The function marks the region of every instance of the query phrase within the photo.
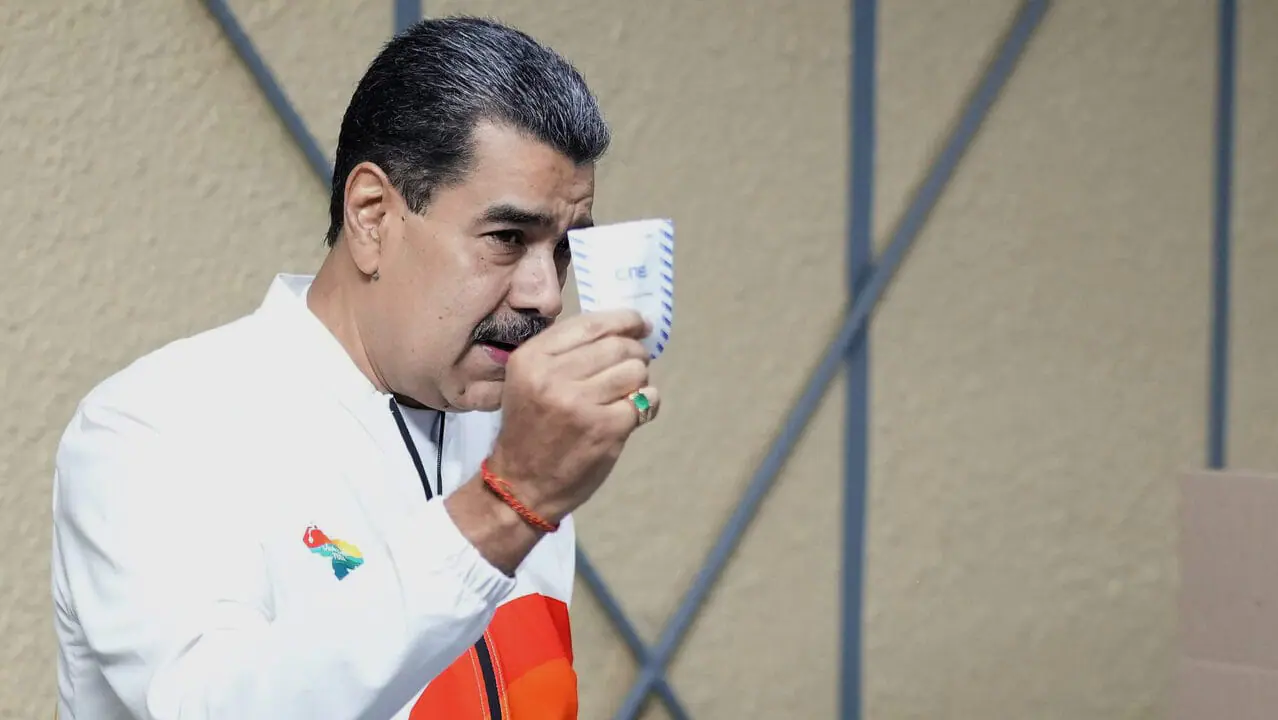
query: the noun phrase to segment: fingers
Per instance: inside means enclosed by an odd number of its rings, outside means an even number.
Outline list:
[[[650,422],[656,418],[660,408],[660,394],[656,387],[649,386],[645,386],[640,391],[648,401],[650,407],[646,422]]]
[[[651,422],[656,418],[660,408],[660,395],[658,390],[651,386],[644,386],[638,391],[642,396],[642,400],[638,398],[632,399],[630,392],[624,397],[608,406],[609,416],[616,422],[618,427],[630,431],[640,426]],[[645,404],[647,409],[641,409]]]
[[[638,339],[645,337],[652,329],[640,313],[632,309],[616,309],[586,313],[568,319],[552,327],[531,340],[527,344],[536,343],[543,352],[553,355],[562,354],[605,337],[613,335]]]
[[[645,359],[627,359],[620,363],[605,368],[583,382],[583,392],[595,403],[607,405],[626,398],[629,394],[646,385],[648,378],[648,365]]]
[[[587,379],[610,368],[632,361],[638,361],[646,365],[649,358],[648,352],[638,340],[632,338],[619,336],[608,336],[560,355],[557,360],[557,368],[565,377]],[[639,385],[633,385],[631,390]],[[616,399],[611,397],[606,400]]]

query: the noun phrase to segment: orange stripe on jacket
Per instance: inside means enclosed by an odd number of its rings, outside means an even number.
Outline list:
[[[561,601],[535,594],[521,597],[499,607],[487,630],[494,662],[499,665],[497,676],[505,683],[500,692],[506,696],[510,715],[502,720],[577,720],[577,677],[572,665],[571,632],[567,605]],[[472,649],[462,656],[428,686],[412,709],[409,720],[432,720],[436,718],[455,720],[489,720],[482,677]]]

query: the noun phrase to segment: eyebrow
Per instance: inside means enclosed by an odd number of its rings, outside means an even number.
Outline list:
[[[552,226],[554,222],[553,218],[548,214],[507,204],[498,204],[488,208],[481,217],[481,222],[488,224],[506,224]]]
[[[481,224],[507,224],[553,228],[556,224],[555,218],[546,213],[528,209],[509,204],[498,204],[488,208],[481,217]],[[588,216],[583,218],[578,218],[571,224],[570,229],[588,228],[594,225],[593,219]]]

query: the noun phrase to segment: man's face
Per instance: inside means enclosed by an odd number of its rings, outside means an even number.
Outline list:
[[[566,237],[568,229],[592,225],[594,166],[579,166],[555,150],[508,127],[482,123],[474,129],[475,157],[468,175],[460,184],[437,189],[421,216],[409,211],[399,193],[388,187],[386,205],[376,224],[376,268],[380,279],[369,283],[359,322],[363,343],[375,372],[392,391],[432,407],[460,410],[491,410],[500,407],[507,357],[516,346],[549,325],[562,312],[562,292],[570,259]]]

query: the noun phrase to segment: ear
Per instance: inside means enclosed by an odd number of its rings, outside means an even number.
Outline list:
[[[346,179],[344,207],[344,235],[345,245],[357,268],[366,275],[371,276],[378,271],[383,240],[385,236],[385,220],[394,197],[393,188],[385,172],[375,164],[364,161],[353,168]]]

